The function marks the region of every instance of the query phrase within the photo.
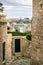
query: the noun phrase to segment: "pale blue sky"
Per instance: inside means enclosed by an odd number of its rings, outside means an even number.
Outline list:
[[[7,13],[7,17],[10,18],[17,18],[15,17],[19,18],[23,18],[26,17],[31,18],[32,16],[32,0],[0,0],[0,2],[2,2],[3,3],[5,8],[5,12]]]

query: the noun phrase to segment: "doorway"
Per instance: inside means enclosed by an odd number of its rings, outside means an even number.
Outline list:
[[[5,59],[5,41],[3,44],[3,62]]]
[[[15,52],[20,52],[20,39],[15,39]]]

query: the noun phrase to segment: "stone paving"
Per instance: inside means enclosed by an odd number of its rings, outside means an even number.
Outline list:
[[[16,57],[18,58],[14,58],[10,63],[8,61],[6,65],[30,65],[30,59],[27,57]]]

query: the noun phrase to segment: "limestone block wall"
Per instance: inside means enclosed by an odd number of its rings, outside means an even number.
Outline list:
[[[7,21],[4,19],[6,19],[6,15],[4,14],[2,13],[4,12],[0,12],[0,65],[2,65],[3,60],[4,62],[3,57],[3,43],[5,42],[6,44],[6,40],[7,30]],[[3,17],[4,20],[2,20]]]
[[[32,1],[33,5],[33,16],[39,16],[40,15],[39,12],[40,14],[39,9],[41,12],[41,4],[42,0],[34,0]]]
[[[11,53],[11,48],[12,38],[12,34],[7,34],[7,37],[6,46],[5,50],[6,48],[6,53],[5,51],[6,55],[6,59],[10,58],[12,54]]]
[[[2,32],[2,39],[4,43],[4,40],[6,40],[7,32],[7,24],[5,24],[7,23],[3,24],[1,30],[2,28],[1,34]],[[6,42],[6,41],[5,41],[5,42]]]
[[[24,56],[25,56],[26,50],[29,45],[29,41],[26,39],[22,38],[22,44],[21,42],[22,46],[22,50],[21,55]]]
[[[6,15],[4,12],[0,12],[0,22],[2,22],[6,23],[7,22]]]
[[[30,50],[31,56],[31,65],[43,65],[43,0],[33,0],[33,14],[32,27],[32,38],[31,51]],[[41,2],[41,6],[40,4]]]

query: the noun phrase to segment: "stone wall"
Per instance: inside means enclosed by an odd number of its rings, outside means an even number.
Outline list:
[[[33,13],[32,26],[32,38],[31,51],[30,50],[31,56],[31,65],[43,65],[43,0],[33,0]]]
[[[12,34],[7,34],[7,37],[6,46],[5,50],[6,48],[6,53],[5,51],[6,55],[6,59],[10,58],[12,54],[11,53],[11,48],[12,38]]]
[[[4,19],[6,19],[6,15],[2,12],[0,12],[0,65],[2,65],[3,59],[3,43],[5,42],[6,44],[6,40],[7,30],[7,21]],[[4,20],[2,20],[3,17]]]

